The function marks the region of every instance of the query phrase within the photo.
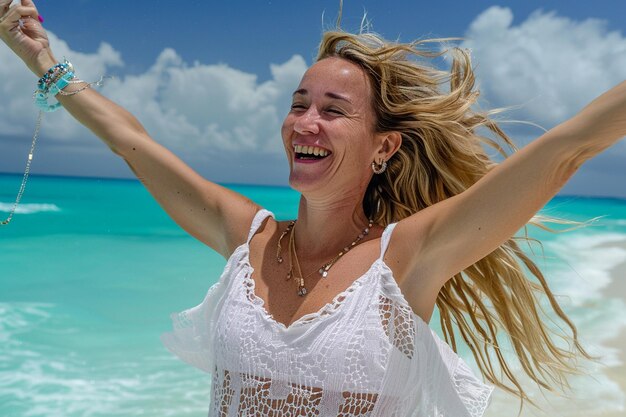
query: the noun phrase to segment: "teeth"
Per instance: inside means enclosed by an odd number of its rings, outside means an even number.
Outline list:
[[[294,150],[296,153],[307,154],[324,157],[328,155],[330,153],[326,150],[318,147],[312,146],[311,146],[294,145]]]

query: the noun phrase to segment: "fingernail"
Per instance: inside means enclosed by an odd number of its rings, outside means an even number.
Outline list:
[[[42,16],[40,14],[38,17],[39,22],[42,23],[44,22],[44,20]]]

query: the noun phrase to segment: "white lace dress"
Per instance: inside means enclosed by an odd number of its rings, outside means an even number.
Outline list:
[[[274,214],[262,209],[254,218],[247,241],[233,252],[218,282],[211,287],[200,305],[173,316],[174,332],[162,335],[162,341],[169,350],[188,363],[212,374],[212,392],[209,417],[261,416],[282,417],[480,417],[488,406],[493,387],[484,384],[475,377],[465,362],[416,315],[408,305],[383,257],[395,224],[386,227],[381,239],[381,255],[361,277],[317,312],[303,316],[288,327],[274,320],[264,308],[263,301],[254,292],[253,270],[249,261],[249,241],[265,219]]]

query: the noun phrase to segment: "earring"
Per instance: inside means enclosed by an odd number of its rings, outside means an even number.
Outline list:
[[[381,174],[386,170],[387,166],[387,163],[383,158],[382,162],[381,162],[377,164],[374,160],[372,163],[372,171],[376,174]]]

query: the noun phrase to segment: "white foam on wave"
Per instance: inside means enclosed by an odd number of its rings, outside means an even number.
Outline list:
[[[618,384],[611,380],[603,371],[607,367],[620,365],[619,350],[608,346],[605,343],[626,328],[626,304],[621,293],[612,297],[603,292],[613,279],[626,279],[612,275],[615,268],[626,261],[626,235],[617,233],[592,233],[583,231],[566,233],[544,241],[546,259],[536,259],[552,289],[566,313],[576,325],[582,344],[590,353],[601,357],[601,364],[590,362],[579,363],[586,375],[568,377],[568,382],[572,388],[569,398],[543,392],[526,375],[517,362],[511,368],[531,398],[542,407],[543,412],[527,407],[521,416],[561,417],[601,416],[607,413],[623,412],[626,405],[626,393],[622,392]],[[497,389],[485,417],[516,416],[518,411],[512,407],[512,397]],[[509,358],[515,354],[509,349],[504,349]],[[558,340],[554,340],[562,347],[567,348]]]
[[[581,233],[577,234],[572,233],[559,236],[554,240],[545,242],[545,247],[557,257],[556,262],[551,263],[554,268],[550,280],[554,285],[555,291],[567,295],[571,300],[573,304],[578,306],[603,297],[602,292],[612,281],[611,271],[621,264],[626,262],[626,235],[617,233],[587,234]]]
[[[55,204],[49,203],[30,203],[28,204],[19,204],[14,212],[17,214],[31,214],[43,212],[58,212],[62,210]],[[10,212],[12,211],[15,203],[6,203],[0,202],[0,212]]]
[[[104,363],[85,356],[84,352],[46,343],[46,334],[57,332],[59,326],[72,326],[54,304],[32,303],[0,303],[0,390],[0,417],[27,417],[31,416],[62,417],[127,417],[153,415],[168,417],[190,417],[206,414],[209,402],[210,382],[206,375],[177,361],[162,347],[157,355],[146,355],[136,359],[124,357],[123,352],[113,352]]]

